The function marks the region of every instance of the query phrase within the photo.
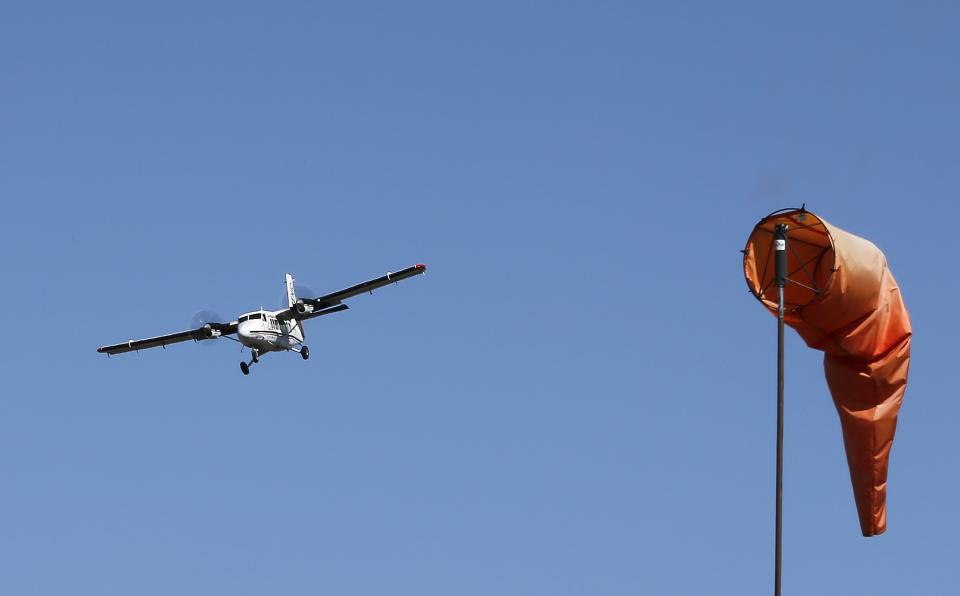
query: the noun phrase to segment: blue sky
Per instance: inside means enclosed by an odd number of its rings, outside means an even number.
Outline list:
[[[959,10],[950,3],[682,4],[514,2],[508,3],[52,3],[6,5],[0,18],[0,189],[3,198],[6,341],[0,345],[4,389],[0,404],[0,592],[13,595],[243,594],[440,595],[748,594],[769,592],[772,578],[776,322],[747,294],[738,253],[755,221],[775,209],[803,204],[834,224],[875,241],[885,252],[911,311],[915,331],[912,370],[890,466],[887,535],[865,540],[859,532],[836,415],[822,376],[821,356],[788,334],[784,565],[784,594],[951,594],[956,587],[955,445],[954,298],[959,288],[951,251],[960,142]],[[194,312],[209,307],[227,315],[279,303],[285,271],[319,291],[330,291],[419,262],[428,264],[428,274],[353,300],[350,311],[309,323],[310,360],[275,354],[243,378],[236,344],[187,345],[106,359],[94,351],[101,344],[186,329]]]

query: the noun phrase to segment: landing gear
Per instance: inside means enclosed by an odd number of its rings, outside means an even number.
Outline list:
[[[240,365],[241,370],[244,375],[248,375],[250,371],[250,366],[254,364],[259,362],[259,350],[253,347],[252,352],[252,359],[250,363],[245,362],[241,362]]]
[[[304,361],[308,359],[310,354],[308,346],[303,345],[300,351],[300,354]]]

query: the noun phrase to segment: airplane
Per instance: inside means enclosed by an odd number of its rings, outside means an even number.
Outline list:
[[[304,343],[305,336],[303,321],[325,315],[343,311],[349,308],[342,301],[366,292],[372,293],[376,289],[424,273],[427,268],[422,264],[418,264],[394,273],[389,272],[384,276],[317,298],[297,298],[295,290],[295,280],[288,272],[285,277],[288,307],[280,310],[270,311],[262,309],[245,313],[230,323],[209,322],[198,328],[187,331],[100,347],[97,352],[113,355],[157,347],[190,340],[199,341],[222,338],[234,340],[251,349],[252,357],[250,362],[241,361],[240,367],[243,374],[248,375],[253,364],[258,363],[262,355],[269,352],[291,351],[299,354],[305,361],[309,358],[310,350]],[[229,337],[235,333],[237,338]]]

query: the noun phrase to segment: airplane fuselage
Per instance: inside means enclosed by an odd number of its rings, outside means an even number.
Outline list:
[[[303,345],[304,335],[301,324],[294,320],[277,320],[276,312],[260,310],[241,315],[238,319],[237,335],[240,342],[246,346],[261,352],[296,350]]]

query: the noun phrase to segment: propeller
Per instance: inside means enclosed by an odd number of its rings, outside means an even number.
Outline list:
[[[221,324],[225,322],[222,316],[213,310],[205,309],[195,312],[191,318],[191,329],[197,329],[209,324]],[[202,341],[201,343],[212,346],[213,342]]]
[[[320,295],[313,290],[310,286],[297,282],[295,288],[296,294],[298,299],[310,299],[318,297]],[[278,308],[284,308],[288,307],[288,301],[285,287],[284,290],[278,301]]]
[[[210,323],[221,323],[225,322],[222,316],[218,313],[212,310],[204,309],[193,314],[191,321],[194,328],[198,328]]]
[[[311,299],[316,298],[320,295],[308,285],[299,285],[296,287],[296,291],[298,298],[309,298]]]

